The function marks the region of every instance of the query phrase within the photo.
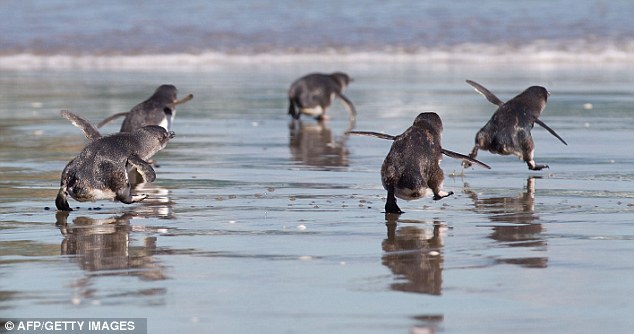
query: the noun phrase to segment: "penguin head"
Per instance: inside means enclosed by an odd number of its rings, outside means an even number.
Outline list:
[[[545,88],[541,86],[531,86],[521,93],[521,95],[526,95],[530,97],[531,98],[538,100],[543,100],[545,103],[550,95],[550,92]]]
[[[547,89],[541,86],[531,86],[525,90],[513,99],[515,103],[519,103],[521,105],[525,108],[531,111],[530,113],[532,117],[539,117],[540,113],[545,109],[548,98],[550,94]]]
[[[134,136],[138,136],[143,145],[143,150],[146,152],[140,152],[140,156],[144,158],[147,156],[151,156],[164,148],[167,144],[169,140],[175,137],[175,133],[172,131],[168,131],[164,128],[160,126],[154,125],[149,125],[138,129],[133,132]]]
[[[166,84],[158,87],[150,99],[160,102],[162,104],[169,104],[177,102],[177,96],[178,90],[174,85]]]
[[[350,82],[355,81],[345,73],[341,72],[335,72],[330,75],[330,76],[341,85],[342,88],[346,88]]]
[[[425,112],[419,114],[414,121],[413,126],[422,127],[430,127],[436,130],[439,134],[443,129],[442,121],[438,114],[434,112]]]

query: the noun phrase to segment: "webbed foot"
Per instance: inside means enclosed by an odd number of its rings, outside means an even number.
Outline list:
[[[443,192],[441,191],[434,195],[433,199],[437,201],[449,196],[453,195],[454,193],[453,191],[447,192]]]
[[[67,196],[66,192],[62,189],[61,188],[56,197],[55,203],[58,210],[65,211],[73,211],[70,207],[67,200]]]

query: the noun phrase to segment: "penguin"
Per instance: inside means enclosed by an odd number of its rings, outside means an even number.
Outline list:
[[[331,104],[335,97],[338,97],[343,103],[349,114],[350,122],[354,122],[356,118],[356,110],[352,102],[342,93],[353,80],[345,73],[339,72],[335,72],[331,74],[315,73],[309,74],[300,78],[293,82],[288,91],[289,105],[288,114],[296,120],[303,114],[314,117],[319,120],[323,120],[327,119],[326,110]]]
[[[382,165],[381,170],[382,185],[387,192],[387,200],[385,206],[385,212],[399,214],[403,213],[397,204],[396,198],[407,200],[413,200],[426,196],[431,192],[435,201],[450,196],[454,192],[446,192],[442,190],[444,174],[439,164],[443,154],[452,158],[469,161],[485,168],[490,169],[488,165],[467,156],[442,148],[441,144],[442,122],[439,116],[433,112],[425,112],[418,115],[415,119],[413,125],[401,134],[396,136],[368,131],[348,131],[352,135],[362,135],[371,136],[383,139],[393,140],[393,144]]]
[[[151,157],[166,146],[167,142],[175,136],[174,132],[170,132],[157,125],[149,125],[130,132],[122,132],[106,136],[101,136],[98,130],[91,124],[77,115],[67,111],[61,111],[62,116],[81,129],[90,141],[75,158],[66,165],[61,175],[60,188],[55,201],[58,210],[67,211],[72,211],[67,200],[68,195],[80,202],[102,199],[113,199],[128,204],[144,200],[148,195],[133,195],[128,177],[129,170],[133,167],[137,169],[145,182],[153,182],[156,177],[155,171],[147,161]]]
[[[164,128],[168,131],[172,131],[172,124],[175,117],[176,106],[187,102],[193,98],[192,93],[179,100],[177,97],[178,89],[173,85],[165,84],[158,87],[150,98],[138,104],[128,112],[119,113],[111,116],[98,123],[97,128],[100,128],[112,121],[120,117],[125,116],[124,120],[120,128],[120,132],[130,132],[147,125],[158,125]],[[135,185],[144,182],[142,177],[133,168],[129,174],[130,182]],[[157,161],[148,161],[158,168]]]
[[[113,115],[105,119],[98,124],[96,128],[100,128],[117,118],[125,116],[124,120],[120,128],[120,132],[130,132],[147,125],[158,125],[164,128],[168,131],[172,131],[172,125],[175,115],[175,109],[176,105],[181,104],[193,99],[192,93],[180,100],[177,99],[177,88],[173,85],[161,85],[156,90],[152,96],[146,100],[138,104],[128,112],[120,113]]]
[[[550,93],[542,86],[531,86],[507,102],[502,101],[487,89],[474,81],[468,80],[466,82],[472,86],[489,101],[498,106],[491,118],[477,133],[475,139],[475,145],[468,157],[475,158],[479,150],[486,150],[494,154],[507,155],[514,155],[525,162],[530,170],[541,170],[550,166],[542,164],[537,164],[534,159],[534,142],[530,131],[536,123],[548,131],[566,145],[566,141],[559,136],[556,132],[538,118],[546,107],[547,100]],[[463,161],[463,167],[467,168],[472,165],[467,161]]]

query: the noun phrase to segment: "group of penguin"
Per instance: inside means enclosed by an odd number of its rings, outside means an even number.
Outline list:
[[[435,201],[454,194],[442,190],[444,175],[439,163],[443,155],[462,160],[463,167],[469,167],[474,164],[490,169],[487,165],[475,159],[479,150],[485,150],[495,154],[516,156],[527,164],[530,170],[540,170],[549,167],[534,161],[534,142],[530,131],[536,122],[566,145],[565,141],[539,118],[545,108],[549,93],[543,86],[531,86],[509,101],[504,102],[480,84],[467,79],[469,85],[498,107],[490,119],[476,134],[474,147],[468,156],[444,149],[441,144],[442,122],[438,114],[431,112],[420,113],[415,119],[412,126],[398,136],[368,131],[347,131],[351,135],[364,135],[393,141],[391,148],[384,161],[381,170],[382,183],[387,193],[385,212],[391,214],[403,214],[395,199],[413,200],[426,196],[431,192]],[[57,210],[72,211],[66,198],[69,196],[80,202],[102,199],[112,199],[128,204],[144,200],[148,195],[132,194],[133,175],[139,175],[141,179],[134,183],[153,182],[156,177],[151,157],[165,147],[168,141],[175,135],[171,128],[176,106],[194,98],[191,94],[179,100],[176,87],[172,85],[161,85],[149,99],[137,105],[128,112],[116,114],[107,118],[96,126],[68,111],[61,111],[62,116],[81,129],[90,142],[63,170],[56,204]],[[289,106],[288,113],[294,120],[298,120],[302,114],[313,117],[320,121],[327,119],[326,110],[337,97],[349,112],[351,124],[355,122],[357,113],[353,104],[343,93],[352,80],[346,73],[336,72],[331,74],[313,73],[302,77],[293,82],[288,91]],[[117,118],[125,116],[119,133],[102,136],[98,128]]]
[[[148,195],[132,195],[132,183],[154,182],[156,176],[150,158],[164,148],[169,140],[175,136],[171,128],[176,106],[194,98],[191,94],[181,100],[177,100],[177,88],[172,85],[161,85],[150,98],[134,107],[128,112],[116,114],[99,123],[96,127],[84,119],[68,111],[62,111],[61,115],[82,130],[89,142],[76,157],[69,162],[62,172],[60,186],[55,202],[58,210],[72,211],[67,200],[68,195],[80,202],[102,199],[113,199],[128,204],[144,200]],[[102,137],[98,128],[115,119],[125,116],[120,132]],[[138,182],[132,182],[131,178],[140,175]]]

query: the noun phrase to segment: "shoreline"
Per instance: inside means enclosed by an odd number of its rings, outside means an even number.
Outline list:
[[[344,50],[326,49],[322,52],[295,52],[229,53],[212,51],[196,53],[134,54],[48,54],[20,53],[0,55],[0,69],[17,71],[78,69],[85,70],[147,70],[159,67],[170,70],[198,70],[203,67],[217,66],[270,65],[311,63],[328,65],[332,63],[349,64],[375,64],[398,65],[402,64],[465,65],[492,66],[496,65],[551,66],[571,65],[576,66],[631,66],[634,62],[634,50],[609,48],[602,50],[591,50],[583,52],[579,50],[536,50],[532,48],[500,49],[495,47],[471,45],[458,48],[419,50],[411,52],[398,49],[391,51],[372,51],[352,52]]]
[[[295,64],[209,66],[200,71],[167,72],[170,68],[141,72],[117,71],[2,72],[0,114],[3,118],[0,159],[3,239],[1,243],[6,298],[0,302],[10,316],[33,314],[53,316],[66,311],[83,318],[99,313],[147,317],[150,331],[178,330],[197,333],[213,327],[218,332],[247,333],[243,319],[267,331],[399,333],[440,329],[447,333],[503,333],[510,327],[527,333],[535,322],[567,332],[620,332],[632,327],[631,285],[621,278],[633,274],[628,255],[634,252],[632,153],[621,148],[632,140],[632,66],[619,68],[552,66],[540,71],[538,67],[466,64],[455,66],[417,64],[299,63]],[[291,141],[286,91],[291,80],[309,67],[327,70],[343,67],[356,79],[345,92],[359,110],[356,129],[398,134],[410,126],[417,112],[436,111],[443,120],[442,146],[463,154],[473,147],[474,136],[495,108],[463,81],[468,78],[480,82],[505,101],[530,85],[543,83],[552,93],[542,119],[570,144],[565,147],[543,129],[534,129],[536,161],[551,165],[548,171],[532,172],[518,159],[481,152],[478,157],[494,170],[467,170],[462,175],[459,161],[443,158],[444,188],[455,195],[438,202],[428,198],[398,204],[407,212],[394,223],[383,214],[386,194],[381,185],[380,168],[391,143],[357,136],[339,141],[347,126],[347,113],[339,102],[332,104],[331,121],[320,127],[314,120],[302,117],[302,136]],[[72,204],[81,208],[66,216],[53,209],[62,169],[86,143],[82,133],[58,115],[60,109],[69,109],[93,122],[131,108],[164,82],[174,83],[182,96],[193,92],[195,99],[178,107],[174,130],[178,136],[160,153],[156,181],[136,190],[152,197],[133,205],[104,201]],[[494,313],[497,317],[484,329],[480,322]],[[103,134],[118,131],[116,123],[103,130]],[[562,316],[561,308],[573,309]]]

